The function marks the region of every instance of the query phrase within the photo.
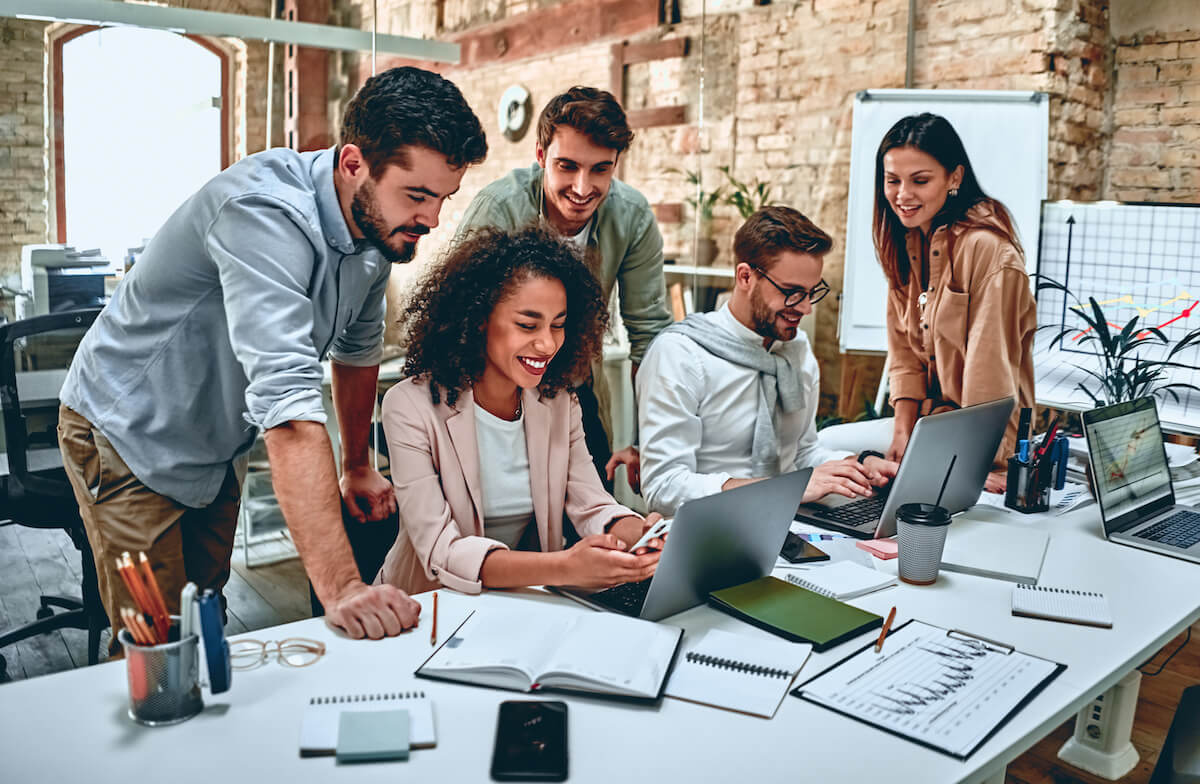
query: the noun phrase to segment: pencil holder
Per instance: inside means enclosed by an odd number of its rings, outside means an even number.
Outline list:
[[[1016,457],[1011,457],[1008,462],[1008,467],[1005,506],[1016,511],[1027,514],[1043,512],[1049,510],[1050,492],[1050,483],[1043,485],[1039,482],[1038,472],[1030,464],[1022,462]]]
[[[145,646],[136,644],[126,629],[122,628],[117,635],[123,647],[127,671],[130,701],[129,716],[136,722],[150,726],[170,725],[184,721],[199,713],[203,707],[199,675],[198,636],[192,635],[180,640],[152,646]],[[172,616],[172,632],[178,635],[178,616]]]

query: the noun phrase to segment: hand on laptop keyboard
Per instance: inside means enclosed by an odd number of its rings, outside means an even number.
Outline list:
[[[815,467],[805,492],[803,502],[812,502],[830,493],[842,495],[850,498],[869,497],[875,494],[874,487],[885,485],[895,474],[898,466],[893,462],[874,457],[868,457],[865,465],[859,463],[853,456],[839,460],[829,461]]]

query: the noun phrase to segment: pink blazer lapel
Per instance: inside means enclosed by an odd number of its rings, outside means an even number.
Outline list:
[[[556,524],[551,524],[550,483],[550,472],[554,470],[550,463],[550,446],[552,423],[552,411],[547,402],[542,401],[537,389],[524,389],[522,399],[525,421],[526,446],[530,467],[530,483],[535,519],[543,551],[553,552],[562,549],[562,530],[561,520]]]
[[[482,500],[478,445],[475,427],[473,392],[469,388],[461,393],[455,406],[446,420],[446,427],[466,483],[474,510],[476,533],[482,534]]]

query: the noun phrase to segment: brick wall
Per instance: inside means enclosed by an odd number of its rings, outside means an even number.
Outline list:
[[[0,66],[0,283],[14,289],[20,289],[20,249],[23,244],[46,243],[48,228],[47,194],[48,188],[43,139],[45,135],[43,107],[44,77],[43,41],[44,23],[0,18],[0,47],[5,51],[4,62]],[[0,312],[12,318],[12,300],[0,293]]]
[[[1114,130],[1106,174],[1105,197],[1119,200],[1141,200],[1175,202],[1200,202],[1200,19],[1191,30],[1153,33],[1117,39],[1116,45],[1115,87],[1112,100]]]

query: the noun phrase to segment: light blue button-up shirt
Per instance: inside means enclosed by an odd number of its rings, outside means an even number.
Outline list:
[[[151,489],[191,507],[203,507],[215,498],[231,461],[248,452],[258,432],[295,420],[326,422],[321,397],[322,357],[357,366],[377,365],[381,359],[385,293],[391,265],[366,241],[353,239],[340,208],[333,181],[336,148],[306,154],[278,148],[251,156],[223,171],[191,197],[164,223],[80,345],[62,391],[62,402],[91,421],[110,442],[138,479]]]

